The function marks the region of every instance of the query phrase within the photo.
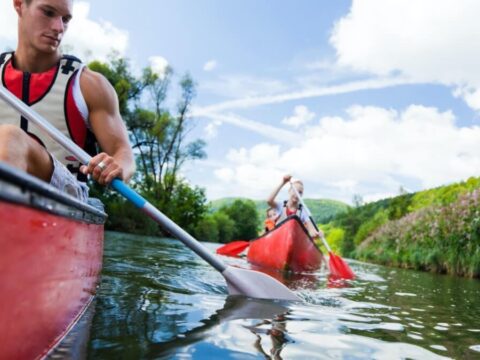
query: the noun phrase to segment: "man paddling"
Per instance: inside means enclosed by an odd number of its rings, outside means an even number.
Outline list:
[[[4,102],[0,100],[0,160],[23,170],[47,182],[61,190],[83,201],[88,199],[88,188],[85,183],[88,174],[101,184],[108,184],[116,177],[128,181],[134,173],[135,165],[125,125],[120,116],[117,96],[113,88],[101,74],[89,70],[75,57],[62,55],[59,46],[72,18],[73,0],[13,0],[13,5],[18,15],[18,43],[15,52],[0,54],[0,86],[5,86],[20,99],[39,113],[82,148],[94,156],[87,166],[81,165],[75,157],[22,117]],[[95,155],[96,142],[103,152]]]

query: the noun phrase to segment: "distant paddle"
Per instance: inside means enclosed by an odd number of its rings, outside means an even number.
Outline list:
[[[200,243],[132,189],[117,178],[112,181],[111,186],[127,199],[158,223],[171,234],[181,241],[193,251],[223,275],[227,283],[229,294],[234,295],[242,295],[262,299],[299,300],[301,299],[284,285],[273,278],[260,272],[228,266],[217,257],[211,253]],[[84,164],[88,164],[92,157],[32,109],[22,102],[5,88],[0,85],[0,97],[22,115],[37,126],[74,155],[80,161]]]
[[[249,246],[250,242],[248,241],[233,241],[216,249],[216,253],[221,255],[230,256],[236,256],[246,249]]]
[[[355,275],[347,263],[339,256],[334,254],[328,244],[325,238],[322,233],[321,239],[329,254],[329,264],[330,272],[333,277],[347,279],[354,279]],[[294,185],[290,182],[291,187],[294,191],[296,195],[299,199],[304,209],[307,213],[312,224],[317,231],[319,231],[317,226],[311,215],[311,213],[298,192]]]

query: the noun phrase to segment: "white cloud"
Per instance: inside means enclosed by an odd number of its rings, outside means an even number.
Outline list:
[[[480,102],[478,94],[472,97],[480,87],[480,73],[477,68],[480,61],[480,25],[477,15],[480,11],[480,2],[473,0],[429,0],[415,1],[393,0],[353,0],[350,12],[335,24],[330,41],[336,50],[339,64],[356,70],[382,76],[398,73],[418,82],[440,83],[448,86],[461,87],[468,86],[475,90],[461,93],[467,103],[475,109],[480,110]]]
[[[261,199],[265,199],[276,185],[283,174],[283,172],[276,169],[273,174],[270,167],[263,169],[262,165],[269,162],[276,163],[279,159],[281,154],[279,145],[274,145],[266,143],[261,143],[249,149],[245,148],[233,149],[229,150],[221,163],[217,161],[212,163],[210,159],[201,163],[213,169],[208,171],[209,176],[212,172],[215,177],[207,176],[202,176],[201,180],[196,182],[202,186],[206,187],[209,199],[214,199],[233,195],[235,196]],[[193,171],[192,167],[189,171]]]
[[[0,1],[0,14],[2,14],[2,21],[0,21],[0,52],[2,52],[8,48],[13,49],[16,47],[17,31],[17,15],[14,10],[12,1]]]
[[[206,62],[203,67],[203,70],[208,72],[214,70],[217,66],[217,61],[215,60],[210,60]]]
[[[203,92],[209,92],[216,95],[220,95],[224,97],[234,98],[255,97],[266,94],[269,95],[278,93],[287,90],[287,85],[280,80],[243,75],[231,75],[229,76],[221,76],[216,80],[207,81],[201,84],[199,89]]]
[[[153,57],[149,57],[150,66],[153,72],[159,76],[159,78],[163,79],[166,73],[169,66],[169,65],[168,61],[164,58],[160,56],[151,56]]]
[[[458,128],[455,124],[455,116],[449,111],[441,112],[437,109],[412,104],[401,112],[384,108],[352,106],[345,117],[324,117],[316,124],[308,127],[303,134],[304,140],[282,151],[279,146],[265,143],[248,148],[232,149],[227,154],[220,173],[216,173],[215,194],[220,196],[232,193],[258,198],[265,198],[286,172],[305,180],[308,197],[318,196],[335,198],[350,201],[355,193],[370,201],[379,197],[397,195],[401,186],[418,190],[465,179],[477,175],[480,170],[480,126]]]
[[[342,94],[366,90],[380,89],[402,85],[411,84],[415,81],[402,77],[391,77],[365,80],[355,81],[337,85],[321,87],[311,87],[297,91],[293,91],[270,95],[259,95],[258,94],[244,97],[207,106],[201,108],[197,108],[198,111],[207,112],[216,112],[233,109],[243,109],[266,105],[282,103],[289,101]],[[218,91],[221,91],[221,87],[218,87]]]
[[[87,61],[95,59],[103,61],[107,60],[109,54],[115,52],[122,56],[126,53],[129,37],[128,32],[115,27],[112,23],[104,20],[97,22],[89,19],[90,4],[82,1],[74,1],[73,19],[70,25],[63,42],[67,49],[71,48],[73,52]]]
[[[222,125],[222,121],[217,120],[213,120],[208,124],[207,125],[204,129],[207,139],[211,139],[215,138],[218,134],[218,128]]]
[[[214,171],[215,176],[220,180],[227,183],[232,181],[235,175],[233,170],[229,168],[219,168]]]
[[[303,105],[297,105],[299,106],[295,106],[293,115],[289,117],[285,117],[282,121],[284,124],[297,128],[308,123],[309,122],[315,117],[315,113],[309,111],[307,107]]]
[[[218,114],[210,112],[206,112],[198,108],[193,110],[190,116],[214,120],[213,125],[206,125],[211,128],[205,129],[207,132],[217,131],[212,126],[219,126],[223,123],[231,124],[241,128],[249,130],[262,135],[268,138],[273,139],[279,142],[290,143],[297,143],[301,140],[301,136],[294,132],[276,127],[265,124],[259,121],[249,119],[233,114]]]
[[[73,53],[81,58],[85,61],[96,59],[105,61],[108,55],[114,51],[121,55],[125,55],[128,44],[128,32],[117,28],[107,21],[95,22],[89,18],[90,4],[83,1],[74,1],[73,18],[62,44],[65,52],[69,53]],[[17,15],[13,8],[12,1],[0,1],[0,14],[2,14],[2,20],[0,23],[0,50],[3,50],[7,47],[15,49],[17,41]]]

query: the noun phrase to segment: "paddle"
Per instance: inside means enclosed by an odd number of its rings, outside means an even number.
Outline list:
[[[349,279],[355,278],[355,275],[351,269],[345,261],[339,256],[334,254],[328,244],[325,238],[322,233],[321,239],[329,254],[329,266],[331,275],[338,278]],[[291,181],[290,182],[291,188],[293,189],[297,197],[298,197],[312,224],[317,231],[319,230],[316,224],[311,215],[311,213],[305,203],[295,187]]]
[[[127,199],[158,223],[167,231],[181,241],[193,251],[223,275],[227,283],[229,294],[234,295],[243,295],[255,298],[293,300],[301,300],[283,284],[269,276],[259,272],[228,266],[208,251],[205,247],[127,185],[117,178],[112,181],[111,186]],[[0,86],[0,97],[22,115],[37,126],[69,151],[84,164],[88,164],[92,157],[79,147],[46,120],[12,94],[5,87]]]
[[[246,249],[249,245],[249,241],[233,241],[216,249],[216,253],[221,255],[230,256],[236,256]]]

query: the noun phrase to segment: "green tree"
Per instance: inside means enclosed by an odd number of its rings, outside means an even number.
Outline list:
[[[173,70],[168,69],[163,76],[153,73],[152,69],[146,68],[143,75],[143,82],[146,96],[143,100],[152,105],[149,109],[142,108],[138,102],[134,109],[126,118],[127,126],[130,132],[134,148],[138,154],[138,170],[144,180],[144,186],[146,190],[152,192],[157,196],[166,196],[168,201],[168,196],[173,193],[180,169],[186,161],[205,158],[206,154],[204,150],[205,142],[200,139],[187,142],[186,137],[192,125],[192,120],[188,115],[191,104],[195,94],[195,83],[187,73],[180,81],[181,97],[177,105],[175,115],[163,106],[166,99]]]
[[[234,240],[247,240],[255,238],[258,236],[259,221],[255,203],[251,200],[235,200],[231,205],[222,207],[219,211],[228,215],[228,217],[234,221],[235,225],[233,236]]]
[[[219,232],[216,220],[212,214],[208,214],[201,219],[196,225],[194,229],[193,234],[196,238],[202,241],[215,242],[219,242]]]
[[[180,226],[188,231],[193,231],[195,226],[207,210],[206,199],[204,190],[198,187],[193,187],[183,180],[178,178],[173,180],[168,179],[172,184],[172,189],[168,194],[166,191],[160,192],[154,188],[142,190],[146,196],[151,199],[152,203],[162,211],[166,215]]]
[[[102,73],[114,87],[118,95],[120,111],[129,132],[137,162],[137,172],[132,182],[135,189],[174,221],[188,230],[193,230],[206,211],[206,200],[203,189],[192,187],[181,178],[179,172],[185,162],[205,158],[205,142],[201,139],[189,140],[187,136],[193,125],[193,120],[188,114],[195,95],[195,83],[188,74],[180,78],[180,97],[174,110],[168,109],[165,105],[173,72],[172,68],[167,68],[164,74],[158,74],[148,67],[143,72],[142,76],[137,77],[132,74],[127,59],[113,55],[107,64],[97,61],[88,64],[92,70]],[[150,231],[154,228],[150,223],[146,224],[130,213],[122,206],[125,202],[104,193],[102,197],[112,218],[116,212],[123,217],[129,215],[129,219],[122,221],[109,220],[110,229],[133,232]]]
[[[230,218],[226,213],[218,211],[213,214],[213,218],[216,220],[218,230],[219,242],[226,243],[233,240],[233,237],[235,233],[235,228],[236,226],[235,221]]]

